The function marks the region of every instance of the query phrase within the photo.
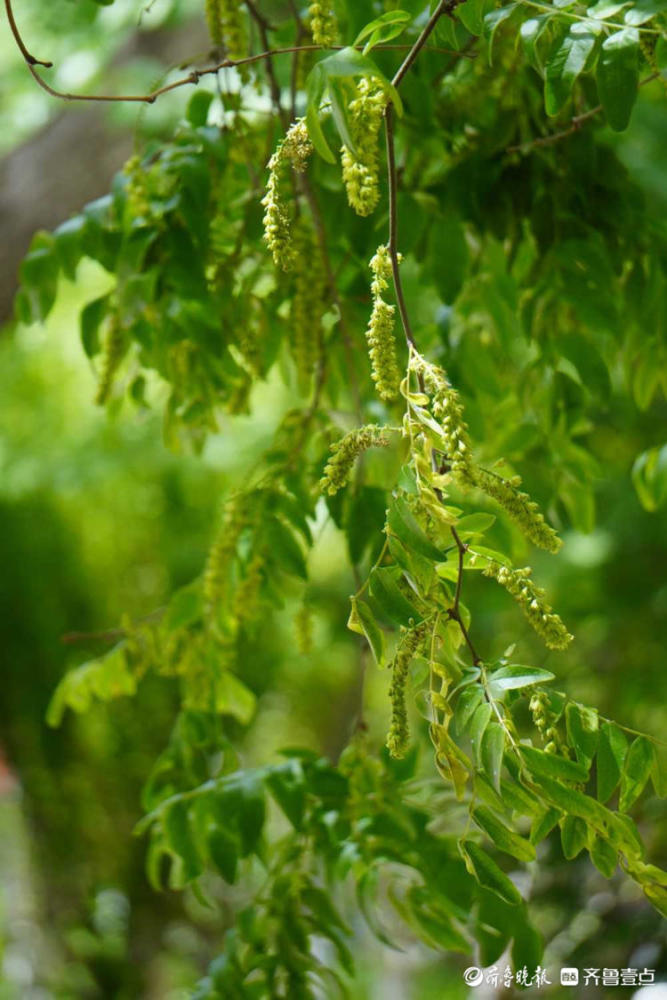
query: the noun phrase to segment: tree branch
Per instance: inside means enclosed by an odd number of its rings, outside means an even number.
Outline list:
[[[32,55],[26,47],[23,41],[17,26],[12,9],[11,0],[5,0],[5,7],[9,24],[16,43],[24,59],[29,66],[40,65],[44,67],[49,68],[53,66],[52,62],[38,59]]]
[[[51,69],[53,62],[40,60],[31,54],[24,43],[15,20],[10,0],[5,0],[5,6],[12,34],[28,68],[39,87],[54,98],[67,101],[108,103],[112,102],[153,104],[158,98],[164,94],[184,86],[197,85],[202,77],[217,73],[222,69],[247,65],[280,55],[316,51],[325,51],[323,46],[314,44],[292,46],[277,48],[272,50],[266,47],[266,51],[235,60],[226,58],[209,67],[192,70],[188,75],[145,94],[118,95],[100,94],[82,94],[61,91],[51,86],[36,70],[35,65]],[[252,15],[259,18],[257,25],[266,33],[268,22],[257,12],[252,0],[249,9]],[[394,50],[401,50],[411,47],[404,44],[381,44],[377,49]],[[433,51],[456,55],[465,55],[446,48],[433,47]],[[346,46],[336,45],[327,48],[339,50]],[[472,58],[467,53],[465,58]],[[361,49],[361,45],[355,47]]]
[[[536,138],[525,143],[515,145],[507,148],[505,153],[520,153],[524,156],[535,148],[549,146],[569,137],[580,130],[584,123],[595,117],[603,111],[603,106],[599,104],[585,112],[572,118],[569,126],[564,130],[544,136]],[[655,72],[638,83],[638,87],[642,87],[652,82],[660,77],[659,72]]]

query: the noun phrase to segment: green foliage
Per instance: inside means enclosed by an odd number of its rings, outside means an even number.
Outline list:
[[[48,720],[135,692],[149,674],[178,684],[179,720],[147,786],[141,832],[149,832],[148,873],[155,887],[204,886],[211,871],[230,884],[263,869],[262,886],[236,919],[198,997],[311,997],[316,982],[344,990],[353,970],[342,885],[353,883],[359,908],[377,937],[389,940],[376,914],[381,887],[405,926],[431,948],[467,953],[474,947],[489,965],[513,942],[514,961],[540,962],[542,944],[515,870],[557,826],[566,860],[584,853],[607,879],[621,867],[662,914],[667,908],[667,875],[645,860],[646,848],[628,813],[648,786],[662,787],[655,743],[641,734],[628,747],[622,726],[553,686],[559,670],[541,667],[529,639],[518,663],[483,623],[496,580],[549,650],[564,651],[573,638],[522,560],[530,544],[556,557],[563,542],[553,526],[589,531],[595,525],[594,485],[600,473],[593,432],[615,395],[648,406],[665,379],[648,375],[640,341],[665,304],[667,238],[609,149],[580,128],[602,110],[613,131],[630,122],[647,37],[662,33],[664,14],[638,5],[534,8],[466,0],[448,13],[440,3],[420,36],[429,11],[422,3],[379,16],[372,4],[339,4],[342,49],[317,58],[304,84],[300,50],[304,27],[280,11],[247,14],[261,37],[285,52],[253,61],[236,80],[220,77],[218,94],[195,94],[174,133],[130,160],[108,194],[52,233],[37,234],[22,268],[16,315],[26,323],[45,320],[57,298],[58,282],[91,257],[112,276],[113,287],[81,312],[81,340],[98,373],[97,403],[163,408],[166,444],[200,452],[222,421],[252,413],[273,380],[282,380],[293,405],[246,476],[228,484],[219,526],[200,574],[149,618],[122,621],[118,646],[62,678]],[[386,755],[358,730],[337,764],[307,750],[286,751],[284,761],[242,767],[232,744],[254,716],[264,686],[253,674],[250,650],[291,602],[307,608],[317,525],[330,519],[338,529],[356,581],[347,628],[365,639],[377,667],[389,666]],[[246,18],[237,4],[207,5],[212,40],[233,60],[246,50]],[[664,500],[663,449],[651,448],[636,458],[632,476],[643,506],[654,511]],[[330,46],[335,32],[332,9],[310,4],[310,27],[317,45]],[[415,742],[431,744],[428,794],[417,794]],[[312,939],[326,938],[336,959],[324,965]],[[399,36],[406,46],[404,71],[387,42]],[[447,834],[437,827],[443,791],[447,796]],[[249,105],[252,91],[269,104],[269,117]],[[549,135],[545,116],[559,118],[563,133]],[[475,39],[484,37],[491,64],[478,56]],[[332,151],[333,127],[342,146],[340,168]],[[409,727],[414,701],[425,724]],[[368,292],[364,261],[370,260],[374,279]],[[399,318],[406,345],[394,339]]]

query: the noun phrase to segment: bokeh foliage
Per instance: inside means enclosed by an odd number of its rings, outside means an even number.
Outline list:
[[[83,350],[98,374],[95,391],[78,365],[72,393],[63,394],[62,367],[38,336],[6,351],[22,376],[9,395],[6,560],[25,569],[5,595],[13,680],[3,742],[19,769],[35,834],[54,855],[54,921],[65,927],[95,883],[123,887],[133,916],[126,943],[71,944],[81,991],[122,996],[157,988],[126,959],[161,948],[154,936],[165,920],[137,868],[140,850],[108,854],[110,840],[128,841],[142,781],[150,882],[195,893],[196,963],[216,951],[216,934],[231,928],[197,996],[314,996],[314,989],[372,991],[363,956],[355,973],[346,940],[358,927],[349,889],[377,938],[417,939],[440,955],[430,974],[438,985],[465,961],[498,962],[509,946],[515,969],[564,960],[598,965],[658,964],[662,945],[660,918],[615,872],[617,855],[664,913],[665,875],[644,865],[627,809],[633,809],[652,864],[664,860],[664,805],[647,789],[664,792],[658,743],[609,725],[607,720],[660,737],[665,587],[660,571],[665,522],[665,231],[651,204],[661,187],[641,144],[658,134],[662,79],[644,86],[637,112],[649,126],[618,140],[609,135],[627,128],[638,81],[662,74],[664,17],[659,5],[491,5],[469,0],[445,13],[397,93],[388,84],[404,53],[381,43],[413,44],[429,13],[420,2],[396,8],[369,3],[337,5],[341,40],[367,43],[367,50],[294,55],[218,73],[215,87],[201,84],[184,117],[131,160],[108,194],[52,234],[38,233],[22,268],[16,317],[24,324],[45,321],[62,300],[65,280],[84,285],[92,259],[107,273],[79,315]],[[420,357],[376,330],[375,395],[364,335],[372,305],[393,292],[371,282],[367,263],[387,241],[387,183],[377,150],[363,148],[369,85],[395,104],[400,274]],[[547,655],[514,604],[475,568],[504,581],[502,565],[529,559],[577,640],[566,652]],[[308,40],[307,12],[267,3],[259,19],[228,3],[220,52],[238,57],[239,37],[256,51]],[[116,635],[85,639],[92,657],[64,677],[48,713],[66,727],[54,736],[42,722],[62,662],[55,636],[121,620]],[[268,206],[264,166],[295,115],[305,113],[312,151],[286,145]],[[560,555],[535,558],[523,534],[556,548],[513,482],[517,474],[565,537]],[[393,665],[391,750],[405,753],[405,687],[415,744],[401,761],[379,752],[389,712],[386,678],[372,661]],[[291,271],[276,270],[262,238],[264,214],[279,228],[279,262],[292,245]],[[376,376],[390,346],[409,379],[393,403],[389,368]],[[350,195],[355,162],[366,170],[376,214],[365,220],[369,203]],[[65,858],[73,835],[92,870],[73,879]],[[390,447],[365,453],[342,492],[352,459],[376,438],[386,424]],[[544,611],[543,597],[515,588],[529,622]],[[95,394],[114,419],[108,427],[85,404]],[[324,487],[318,487],[332,445],[346,433]],[[602,809],[620,782],[620,815]],[[417,973],[405,989],[424,996],[429,987]],[[475,463],[456,459],[458,443],[474,448]],[[562,633],[539,626],[551,646],[563,646]],[[224,502],[218,535],[211,530],[219,497]],[[461,637],[474,634],[472,670]],[[429,727],[441,778],[426,751]],[[73,722],[66,708],[92,713]],[[209,896],[220,912],[203,917]],[[343,170],[332,152],[344,143]]]

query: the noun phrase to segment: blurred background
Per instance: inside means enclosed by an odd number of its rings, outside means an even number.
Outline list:
[[[179,92],[150,108],[59,105],[36,88],[3,22],[0,43],[0,319],[0,607],[0,1000],[49,1000],[55,998],[181,999],[207,965],[243,891],[215,888],[218,909],[208,909],[190,894],[155,893],[144,877],[144,842],[131,834],[141,814],[140,789],[170,735],[177,697],[167,681],[147,681],[134,699],[96,707],[52,730],[43,721],[51,694],[66,669],[108,649],[122,614],[147,615],[201,571],[221,495],[267,445],[281,411],[294,404],[277,380],[263,387],[251,418],[239,417],[211,438],[202,456],[173,455],[163,446],[160,414],[124,407],[109,415],[94,407],[95,379],[78,340],[78,312],[83,304],[104,292],[108,278],[93,265],[81,269],[76,284],[63,283],[47,326],[25,328],[9,322],[18,265],[34,230],[55,226],[85,202],[101,195],[134,146],[177,120],[189,95]],[[664,441],[665,401],[644,414],[619,393],[599,412],[592,444],[598,461],[597,526],[589,535],[566,531],[562,556],[534,567],[578,640],[554,668],[571,694],[627,725],[666,739],[667,512],[644,512],[631,485],[630,470],[637,452]],[[352,581],[332,524],[322,522],[310,565],[309,601],[318,613],[312,654],[296,654],[292,619],[299,595],[290,596],[275,634],[248,650],[248,675],[260,697],[258,716],[243,739],[242,762],[268,761],[281,745],[307,745],[335,757],[346,740],[359,699],[362,673],[358,643],[343,628]],[[24,0],[18,13],[32,51],[56,63],[53,80],[65,89],[146,90],[158,84],[175,60],[207,51],[198,0],[163,0],[145,5],[126,0],[101,9],[90,0]],[[553,838],[544,847],[549,863],[540,870],[532,891],[538,923],[550,942],[550,966],[654,968],[667,981],[664,923],[623,880],[607,883],[583,860],[565,863]],[[469,995],[461,977],[462,963],[402,940],[402,953],[384,948],[359,926],[357,1000],[426,1000]],[[657,103],[660,93],[644,87],[628,133],[612,141],[658,213],[667,207],[667,118]],[[479,609],[479,639],[499,649],[516,638],[516,611],[500,590],[481,580],[467,601]],[[638,818],[656,864],[667,861],[667,806],[650,800]],[[367,670],[365,694],[372,737],[382,741],[386,722],[386,678]],[[527,634],[520,639],[526,662],[552,665]],[[659,1000],[667,991],[658,985],[649,996]]]

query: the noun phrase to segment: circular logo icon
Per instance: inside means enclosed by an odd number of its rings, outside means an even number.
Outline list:
[[[472,966],[466,969],[463,975],[463,978],[466,984],[470,986],[475,987],[481,984],[483,979],[483,972],[481,968]]]

